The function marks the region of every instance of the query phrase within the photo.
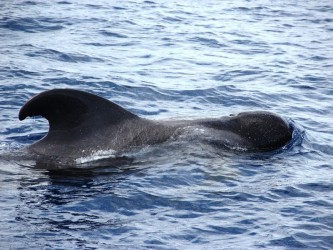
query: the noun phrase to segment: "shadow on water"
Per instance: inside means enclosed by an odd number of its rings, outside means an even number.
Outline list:
[[[32,165],[28,167],[32,170],[36,171],[42,174],[48,180],[50,185],[56,184],[57,185],[61,183],[75,186],[78,182],[82,182],[82,184],[90,182],[99,177],[108,178],[112,181],[118,179],[119,176],[121,180],[127,176],[137,172],[141,170],[140,163],[136,163],[133,158],[123,156],[123,157],[100,159],[85,163],[74,165],[59,164],[52,160],[39,159]],[[38,179],[35,180],[31,179],[32,183],[38,184]]]
[[[138,174],[145,169],[138,163],[134,163],[130,160],[119,159],[117,160],[105,160],[96,161],[93,166],[82,168],[52,169],[41,169],[40,161],[37,169],[35,166],[30,166],[31,176],[23,176],[18,179],[18,189],[21,205],[16,207],[16,220],[34,227],[24,237],[30,238],[43,237],[47,240],[55,236],[63,240],[68,240],[68,246],[85,244],[79,238],[75,236],[76,232],[88,232],[105,227],[116,230],[121,227],[119,225],[119,219],[112,218],[112,214],[118,214],[122,207],[127,207],[129,214],[131,205],[126,196],[126,191],[131,191],[125,184],[131,176]],[[111,213],[106,218],[103,218],[103,212]],[[99,210],[99,214],[95,213]]]
[[[122,222],[116,218],[112,218],[112,214],[118,214],[118,209],[127,201],[116,193],[117,187],[121,182],[125,181],[128,176],[139,170],[132,167],[125,168],[103,167],[88,170],[78,169],[54,170],[40,171],[41,174],[36,178],[25,179],[21,179],[18,188],[21,204],[16,207],[16,216],[15,220],[21,224],[21,228],[26,228],[21,238],[34,239],[27,244],[31,247],[48,246],[52,248],[59,246],[67,248],[85,246],[92,241],[87,239],[87,237],[80,237],[79,234],[94,234],[94,231],[106,228],[110,231],[122,230]],[[111,214],[103,218],[104,211]],[[52,245],[47,245],[50,239]]]

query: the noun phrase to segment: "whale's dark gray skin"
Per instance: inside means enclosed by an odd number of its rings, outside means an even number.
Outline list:
[[[252,152],[262,152],[274,150],[288,144],[292,137],[292,131],[287,122],[282,118],[274,113],[262,111],[240,113],[237,115],[218,118],[187,121],[155,121],[141,118],[110,101],[103,98],[86,92],[69,89],[55,89],[40,93],[28,101],[21,109],[19,113],[19,119],[23,121],[26,117],[43,116],[49,121],[49,130],[47,135],[39,141],[29,146],[28,151],[39,155],[57,158],[68,157],[76,158],[90,155],[93,152],[101,150],[110,150],[119,151],[142,145],[151,145],[163,142],[180,134],[187,129],[204,129],[213,134],[213,143],[229,148],[246,150]]]

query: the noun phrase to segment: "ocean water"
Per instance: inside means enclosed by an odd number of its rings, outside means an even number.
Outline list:
[[[332,0],[304,1],[187,1],[132,1],[80,0],[26,1],[0,1],[0,249],[333,249],[333,36],[333,4]],[[18,112],[22,105],[35,94],[54,88],[74,88],[97,94],[115,102],[140,116],[151,119],[189,119],[221,116],[249,110],[266,110],[278,113],[287,119],[294,129],[292,142],[286,147],[275,152],[258,154],[240,152],[220,151],[192,140],[145,147],[130,153],[133,161],[100,167],[89,166],[89,161],[83,169],[51,171],[36,167],[34,161],[22,158],[19,153],[21,149],[44,136],[48,129],[47,120],[38,118],[18,122]]]

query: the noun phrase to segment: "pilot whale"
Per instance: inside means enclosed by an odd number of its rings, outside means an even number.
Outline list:
[[[264,152],[278,149],[289,143],[292,137],[292,130],[288,123],[281,117],[271,112],[263,111],[242,112],[236,115],[209,119],[170,121],[158,121],[142,118],[108,100],[94,94],[72,89],[53,89],[36,95],[26,102],[19,112],[19,119],[23,120],[28,117],[41,116],[47,119],[49,123],[49,131],[45,137],[27,147],[28,152],[45,157],[52,157],[58,159],[70,157],[75,158],[87,156],[99,150],[110,150],[119,151],[129,149],[133,147],[158,144],[175,137],[187,129],[203,129],[208,130],[214,134],[214,143],[229,149],[240,149],[251,152]]]

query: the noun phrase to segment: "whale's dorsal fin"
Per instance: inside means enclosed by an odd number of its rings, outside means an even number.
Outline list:
[[[97,127],[105,125],[115,124],[125,119],[130,119],[139,118],[136,115],[126,110],[114,103],[101,97],[83,91],[68,89],[56,89],[43,92],[35,96],[26,103],[21,109],[19,113],[19,119],[22,120],[29,116],[43,116],[49,121],[50,127],[49,132],[61,130],[68,130],[84,125]]]

